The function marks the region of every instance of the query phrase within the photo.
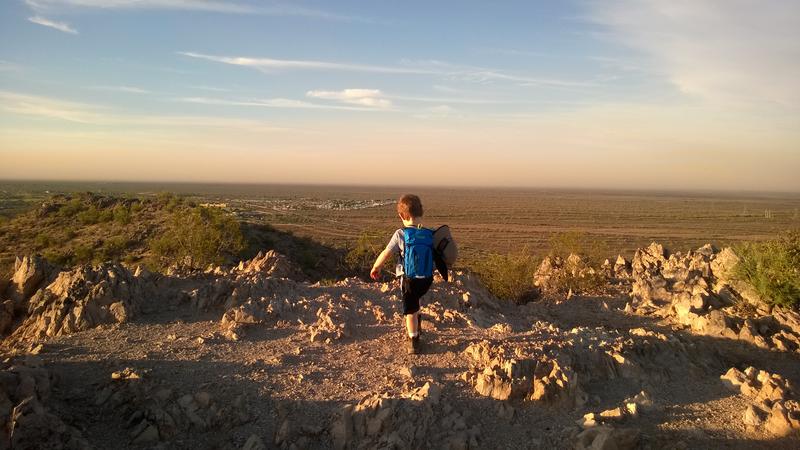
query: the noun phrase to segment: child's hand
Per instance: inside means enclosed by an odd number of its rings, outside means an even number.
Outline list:
[[[380,269],[374,267],[371,269],[370,276],[372,279],[377,281],[380,277]]]

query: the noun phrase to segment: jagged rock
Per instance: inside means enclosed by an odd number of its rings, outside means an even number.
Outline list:
[[[627,429],[623,428],[617,429],[606,426],[590,427],[579,434],[575,446],[576,450],[630,450],[636,448],[639,441],[639,431],[635,429]]]
[[[265,322],[267,318],[268,314],[263,301],[259,302],[250,299],[243,304],[237,307],[229,309],[223,314],[220,324],[223,331],[228,338],[235,341],[239,339],[244,333],[242,327],[246,325],[251,325]]]
[[[777,323],[796,336],[800,336],[800,312],[780,307],[772,309],[772,317]]]
[[[533,388],[530,394],[529,399],[533,401],[540,401],[551,404],[561,404],[568,405],[569,407],[582,405],[585,401],[585,395],[578,384],[577,374],[568,367],[563,367],[555,360],[551,360],[537,365],[534,375]]]
[[[468,429],[465,419],[460,413],[453,411],[450,404],[441,400],[441,387],[429,382],[424,385],[406,392],[399,397],[392,397],[387,394],[372,394],[365,397],[356,405],[345,405],[335,416],[329,429],[334,448],[340,449],[351,448],[420,448],[424,447],[445,448],[454,445],[460,448],[473,448],[478,446],[476,429]]]
[[[253,433],[247,440],[243,446],[241,450],[266,450],[266,446],[261,437]]]
[[[631,275],[631,271],[629,262],[625,258],[620,255],[616,258],[613,269],[614,274],[618,278],[629,278]]]
[[[51,386],[51,376],[45,369],[38,367],[38,363],[31,359],[30,366],[28,362],[16,364],[0,372],[0,423],[0,448],[18,448],[22,449],[35,448],[69,449],[74,450],[91,448],[78,430],[67,425],[47,407]],[[12,429],[14,434],[8,434]]]
[[[321,307],[317,312],[317,322],[309,327],[309,334],[311,342],[330,342],[334,340],[338,340],[349,335],[349,333],[346,322],[338,320],[339,324],[334,321],[336,314],[332,309],[323,310]]]
[[[644,391],[642,391],[634,396],[624,400],[626,407],[631,404],[636,405],[636,410],[648,411],[654,408],[655,404],[651,396]]]
[[[743,421],[747,426],[757,427],[763,424],[765,420],[766,413],[759,408],[752,405],[748,406],[743,415]]]
[[[735,368],[730,368],[726,373],[720,377],[720,378],[724,385],[730,389],[735,392],[741,392],[741,385],[747,382],[748,378],[746,374]]]
[[[171,389],[162,387],[148,376],[147,372],[127,368],[112,374],[110,383],[101,389],[95,398],[95,404],[110,413],[123,413],[127,419],[129,434],[133,442],[140,443],[171,439],[180,432],[192,430],[205,430],[224,429],[246,423],[250,420],[250,414],[246,407],[243,396],[239,396],[231,404],[223,404],[208,392],[203,391],[179,395]]]
[[[39,256],[34,256],[26,256],[21,259],[18,256],[15,261],[14,269],[14,273],[11,279],[9,297],[14,303],[14,308],[16,312],[24,312],[27,308],[27,299],[42,286],[49,278],[54,269],[48,262]]]
[[[260,275],[275,278],[288,278],[299,279],[303,277],[302,271],[295,267],[287,257],[273,250],[265,252],[259,252],[255,257],[250,260],[240,262],[233,272],[239,275]]]
[[[118,265],[106,264],[94,267],[84,266],[71,271],[60,272],[53,282],[39,291],[29,299],[28,315],[22,323],[11,335],[14,341],[37,339],[47,336],[56,336],[92,328],[102,324],[118,323],[130,320],[139,313],[149,309],[160,300],[159,291],[155,283],[133,276],[128,269]]]
[[[800,429],[800,404],[792,398],[796,394],[790,382],[777,374],[771,374],[763,370],[758,370],[749,366],[743,373],[734,368],[730,369],[721,379],[728,387],[755,402],[755,404],[748,406],[743,413],[743,419],[746,425],[758,427],[763,423],[766,431],[775,435],[783,436],[795,429]],[[769,411],[763,411],[759,405],[764,405]]]
[[[739,258],[731,248],[727,247],[716,254],[710,264],[711,274],[718,279],[719,284],[725,284],[730,280],[733,274],[733,269],[739,261]]]
[[[665,261],[665,252],[662,245],[655,243],[651,243],[647,248],[641,249],[637,249],[631,264],[633,275],[640,277],[657,273],[661,268]]]

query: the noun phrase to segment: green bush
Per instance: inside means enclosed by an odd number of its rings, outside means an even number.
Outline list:
[[[94,249],[86,245],[79,245],[73,248],[71,262],[74,264],[83,264],[88,263],[93,261],[94,255]]]
[[[227,256],[236,255],[244,249],[244,242],[239,224],[235,219],[216,208],[198,208],[178,209],[173,215],[170,224],[161,237],[151,240],[150,248],[154,255],[164,264],[168,265],[175,262],[192,267],[203,267],[213,263],[220,264],[224,262]]]
[[[113,217],[114,221],[122,225],[127,225],[131,223],[131,209],[127,205],[121,204],[116,206],[113,210]]]
[[[168,211],[171,212],[175,211],[176,208],[182,205],[183,199],[175,194],[168,192],[162,192],[157,195],[157,201],[159,205]]]
[[[95,256],[95,261],[99,262],[106,261],[118,261],[125,251],[131,244],[130,240],[122,236],[115,236],[106,240]]]
[[[388,237],[385,232],[377,230],[366,230],[361,233],[354,244],[348,250],[344,258],[345,264],[348,269],[361,273],[368,273],[377,257],[385,247],[388,241]],[[395,259],[391,258],[383,265],[392,271],[395,263]]]
[[[130,212],[133,214],[138,213],[143,209],[143,205],[141,201],[136,201],[131,204],[130,208]]]
[[[59,216],[64,217],[72,217],[83,211],[84,207],[83,202],[79,198],[75,198],[60,207],[58,212]]]
[[[534,275],[538,267],[539,261],[526,247],[520,251],[503,255],[499,254],[491,254],[483,258],[479,258],[471,265],[471,269],[476,273],[490,292],[500,299],[513,301],[517,303],[524,303],[535,298],[538,292],[533,284]]]
[[[101,223],[105,223],[109,222],[113,220],[113,211],[110,209],[103,209],[99,211],[98,216],[98,222]]]
[[[35,245],[37,249],[42,249],[50,246],[53,242],[52,237],[48,233],[44,232],[37,235],[35,239]]]
[[[55,249],[48,249],[43,252],[43,257],[48,261],[53,264],[64,266],[71,265],[72,259],[70,255],[62,251]]]
[[[98,223],[100,219],[100,214],[96,207],[90,206],[89,208],[77,214],[77,219],[84,225],[90,225]]]
[[[800,230],[792,230],[775,239],[763,242],[746,243],[736,246],[734,250],[740,259],[734,270],[735,277],[752,285],[761,296],[768,302],[774,305],[797,307],[800,303]]]

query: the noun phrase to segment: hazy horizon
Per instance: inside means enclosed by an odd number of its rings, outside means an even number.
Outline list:
[[[296,2],[185,0],[14,0],[0,3],[0,8],[0,106],[0,179],[37,181],[274,184],[746,192],[800,193],[800,3],[789,1],[680,2],[632,1],[509,2],[497,5],[480,2],[384,4],[310,1]]]

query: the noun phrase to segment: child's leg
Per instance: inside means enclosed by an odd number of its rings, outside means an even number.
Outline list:
[[[406,279],[405,282],[403,296],[403,305],[406,330],[409,337],[415,337],[419,335],[419,319],[420,303],[421,297],[428,291],[433,279]]]
[[[409,279],[404,277],[401,282],[403,299],[403,310],[406,332],[409,337],[413,337],[418,336],[417,318],[419,313],[419,301],[420,295],[416,286],[415,280]]]
[[[418,319],[419,311],[411,314],[405,314],[405,323],[407,332],[409,337],[417,336],[419,332],[418,327]]]

